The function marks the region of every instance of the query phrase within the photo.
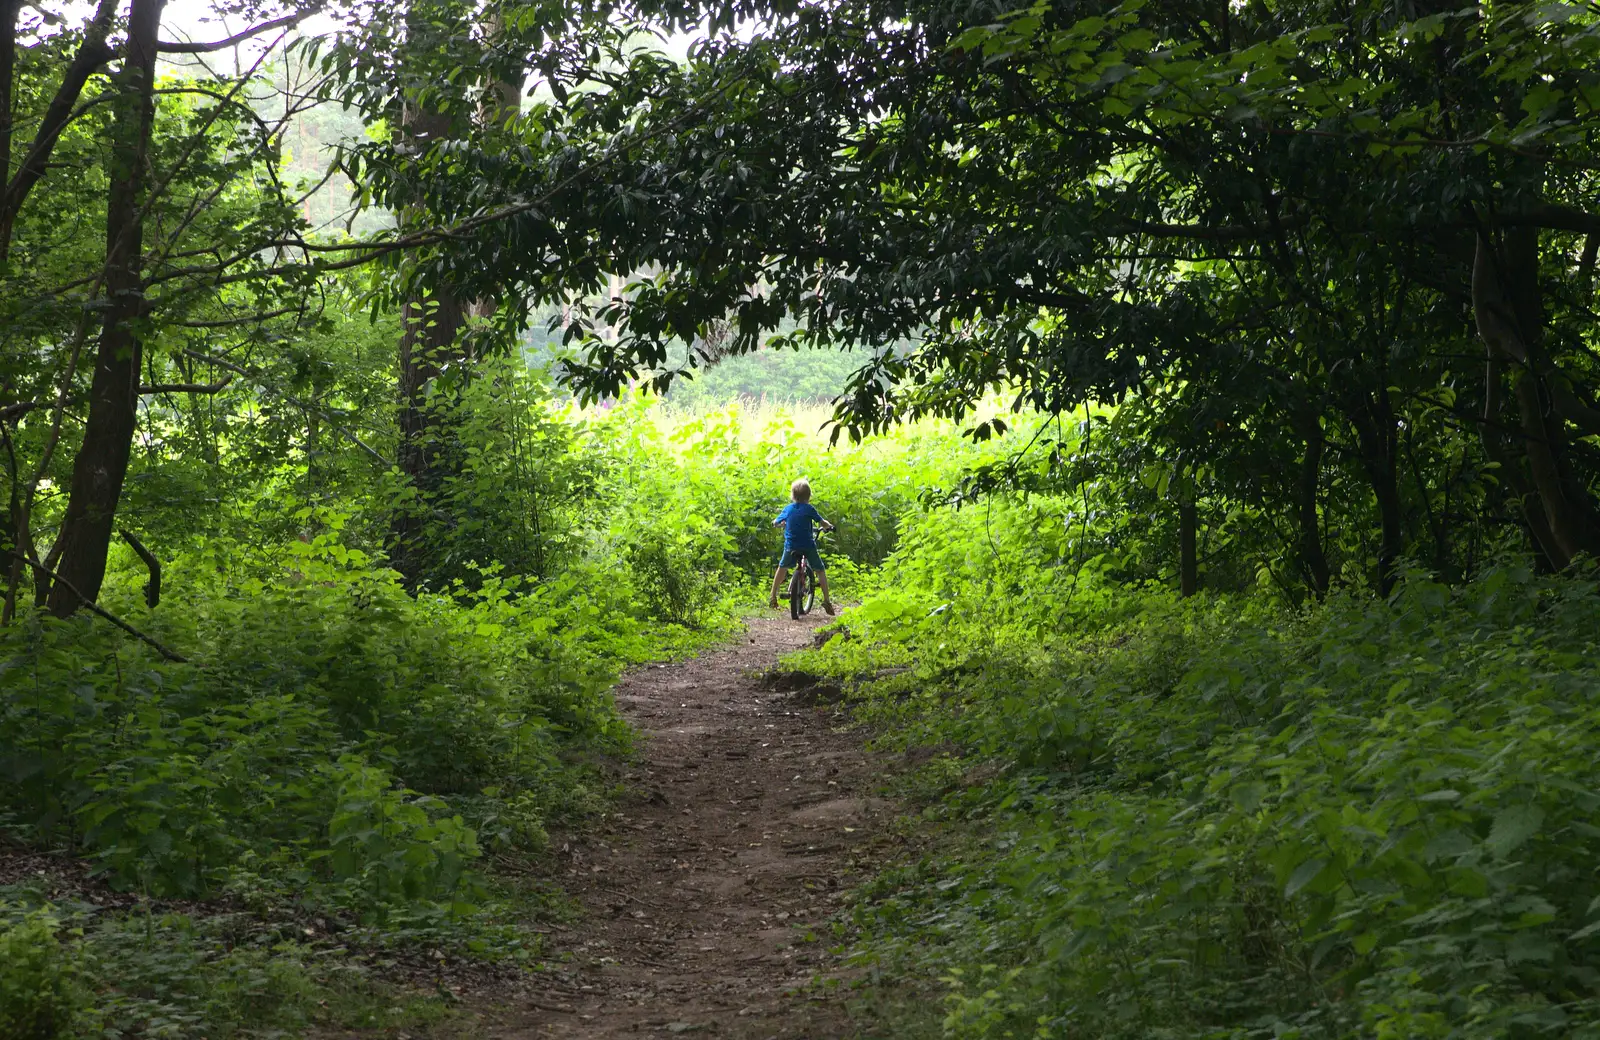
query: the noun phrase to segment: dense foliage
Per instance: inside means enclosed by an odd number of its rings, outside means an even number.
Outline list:
[[[793,665],[835,677],[914,760],[926,858],[888,872],[858,905],[859,950],[891,1029],[961,1036],[1592,1036],[1599,1022],[1593,765],[1600,404],[1595,328],[1597,19],[1587,6],[1525,1],[1479,6],[1106,0],[736,0],[730,3],[216,2],[208,15],[240,31],[199,40],[158,0],[78,6],[0,1],[0,836],[4,855],[58,872],[0,889],[0,1035],[207,1036],[429,1020],[438,1003],[397,1001],[373,964],[413,947],[528,962],[539,946],[503,909],[538,896],[485,868],[487,852],[536,861],[549,832],[605,811],[610,763],[631,744],[607,691],[621,668],[720,638],[771,574],[773,516],[800,475],[841,532],[827,547],[840,593],[865,597],[836,640]]]
[[[687,349],[682,358],[673,357],[668,364],[680,364],[684,375],[674,380],[666,396],[675,405],[687,406],[735,400],[829,404],[844,391],[850,377],[864,360],[858,356],[844,351],[801,351],[770,349],[720,359],[714,366],[689,367]]]
[[[445,149],[419,167],[401,167],[392,142],[373,142],[362,158],[389,199],[424,185],[441,213],[473,230],[440,254],[465,296],[513,285],[529,307],[566,299],[560,324],[580,348],[568,375],[589,394],[608,395],[646,371],[659,381],[682,346],[711,370],[780,332],[797,345],[915,348],[877,354],[852,379],[837,416],[855,434],[927,413],[962,418],[990,391],[1057,417],[1097,403],[1137,400],[1146,454],[1171,471],[1169,507],[1192,527],[1196,499],[1212,493],[1279,519],[1258,551],[1291,583],[1317,597],[1351,576],[1387,592],[1405,555],[1427,559],[1443,576],[1464,577],[1504,542],[1519,542],[1553,570],[1598,549],[1590,438],[1597,434],[1590,315],[1597,221],[1590,207],[1592,20],[1577,8],[1523,4],[1458,10],[1178,4],[924,4],[866,1],[825,5],[759,4],[760,29],[714,34],[682,64],[645,49],[599,66],[553,60],[543,67],[558,99],[522,114],[523,161],[490,177]],[[571,286],[601,286],[606,291],[574,301]]]
[[[841,526],[833,573],[844,593],[891,551],[920,488],[986,456],[946,424],[911,430],[902,443],[826,452],[825,413],[738,406],[691,413],[638,397],[589,413],[544,395],[534,374],[509,370],[463,397],[459,427],[472,453],[450,495],[480,525],[443,532],[458,574],[415,594],[381,560],[389,473],[370,473],[335,493],[314,474],[360,477],[353,458],[300,460],[233,484],[234,498],[174,493],[199,460],[153,450],[134,475],[170,490],[145,537],[164,556],[160,605],[145,604],[146,567],[130,547],[115,553],[99,606],[185,659],[179,662],[93,613],[64,620],[26,609],[0,633],[0,831],[9,843],[72,852],[113,888],[150,899],[226,900],[230,914],[166,917],[141,948],[130,939],[142,926],[71,905],[44,907],[38,886],[0,887],[0,937],[39,973],[17,982],[20,1002],[71,1012],[72,1035],[165,1028],[222,1036],[261,1015],[286,1027],[315,1020],[365,1023],[384,996],[352,949],[376,956],[421,938],[454,956],[529,961],[540,956],[537,937],[512,924],[503,883],[484,869],[486,854],[539,858],[551,826],[572,828],[606,807],[610,782],[595,763],[627,754],[631,737],[606,692],[621,666],[691,649],[723,634],[735,614],[762,596],[777,547],[770,525],[796,475],[813,472],[821,505]],[[252,450],[248,423],[221,450]],[[319,941],[347,951],[324,963]],[[441,1009],[401,1003],[423,1020]]]
[[[1069,566],[1072,539],[1037,537],[1070,503],[1037,500],[917,519],[877,580],[879,589],[842,620],[848,635],[789,662],[791,667],[842,679],[892,742],[922,764],[907,788],[925,807],[917,823],[933,838],[924,858],[884,874],[857,905],[858,957],[885,980],[878,1002],[896,1035],[1003,1036],[1588,1036],[1600,1026],[1593,981],[1600,958],[1594,798],[1596,588],[1592,578],[1539,579],[1521,562],[1500,562],[1454,590],[1413,571],[1388,602],[1345,592],[1303,611],[1260,596],[1177,598],[1169,588],[1116,581],[1101,564]],[[929,984],[945,989],[943,1012],[930,1021],[913,995]]]

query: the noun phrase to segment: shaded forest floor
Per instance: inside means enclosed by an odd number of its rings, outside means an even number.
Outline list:
[[[880,768],[822,689],[782,690],[764,675],[780,655],[808,644],[825,616],[794,623],[786,615],[753,618],[739,641],[689,661],[638,668],[615,689],[619,706],[640,731],[640,752],[623,777],[629,791],[601,828],[563,845],[559,882],[581,908],[579,919],[553,932],[547,949],[553,968],[497,995],[487,1035],[498,1038],[593,1037],[688,1034],[743,1038],[852,1037],[842,977],[830,920],[840,911],[844,894],[888,852],[891,806],[874,796]]]

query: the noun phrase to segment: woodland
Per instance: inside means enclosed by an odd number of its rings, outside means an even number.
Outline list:
[[[851,893],[830,926],[857,1036],[951,1038],[1600,1038],[1600,311],[1600,7],[1576,0],[1441,4],[1428,0],[242,0],[0,1],[0,1038],[448,1035],[463,1012],[414,957],[530,974],[556,954],[538,923],[566,913],[550,857],[629,794],[616,768],[640,747],[610,688],[626,670],[709,651],[763,606],[778,543],[769,523],[802,475],[840,532],[824,549],[844,610],[826,639],[773,665],[838,693],[862,739],[904,766],[884,774],[906,850]]]

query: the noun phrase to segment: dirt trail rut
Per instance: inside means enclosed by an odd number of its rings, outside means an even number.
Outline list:
[[[552,936],[551,949],[572,951],[571,962],[536,979],[493,1035],[505,1040],[544,1037],[594,1038],[684,1034],[744,1038],[842,1038],[854,1035],[838,1000],[807,983],[837,968],[825,923],[838,909],[841,895],[881,853],[889,807],[874,797],[874,768],[858,734],[845,731],[842,717],[806,694],[781,692],[756,677],[783,653],[807,644],[824,617],[796,623],[785,616],[753,619],[738,643],[682,663],[644,667],[624,678],[615,691],[619,707],[642,732],[641,755],[626,774],[632,793],[602,830],[568,849],[563,887],[583,906],[583,918]]]

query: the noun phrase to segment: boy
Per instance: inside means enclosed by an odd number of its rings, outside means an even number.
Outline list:
[[[792,502],[784,508],[772,525],[784,527],[784,548],[773,582],[768,606],[778,607],[778,595],[788,575],[788,567],[796,563],[802,554],[817,575],[823,597],[823,608],[828,615],[834,614],[829,594],[829,587],[824,564],[817,550],[812,528],[813,521],[818,522],[825,530],[834,531],[834,525],[824,519],[816,509],[809,504],[811,490],[805,478],[794,481],[791,490]]]

